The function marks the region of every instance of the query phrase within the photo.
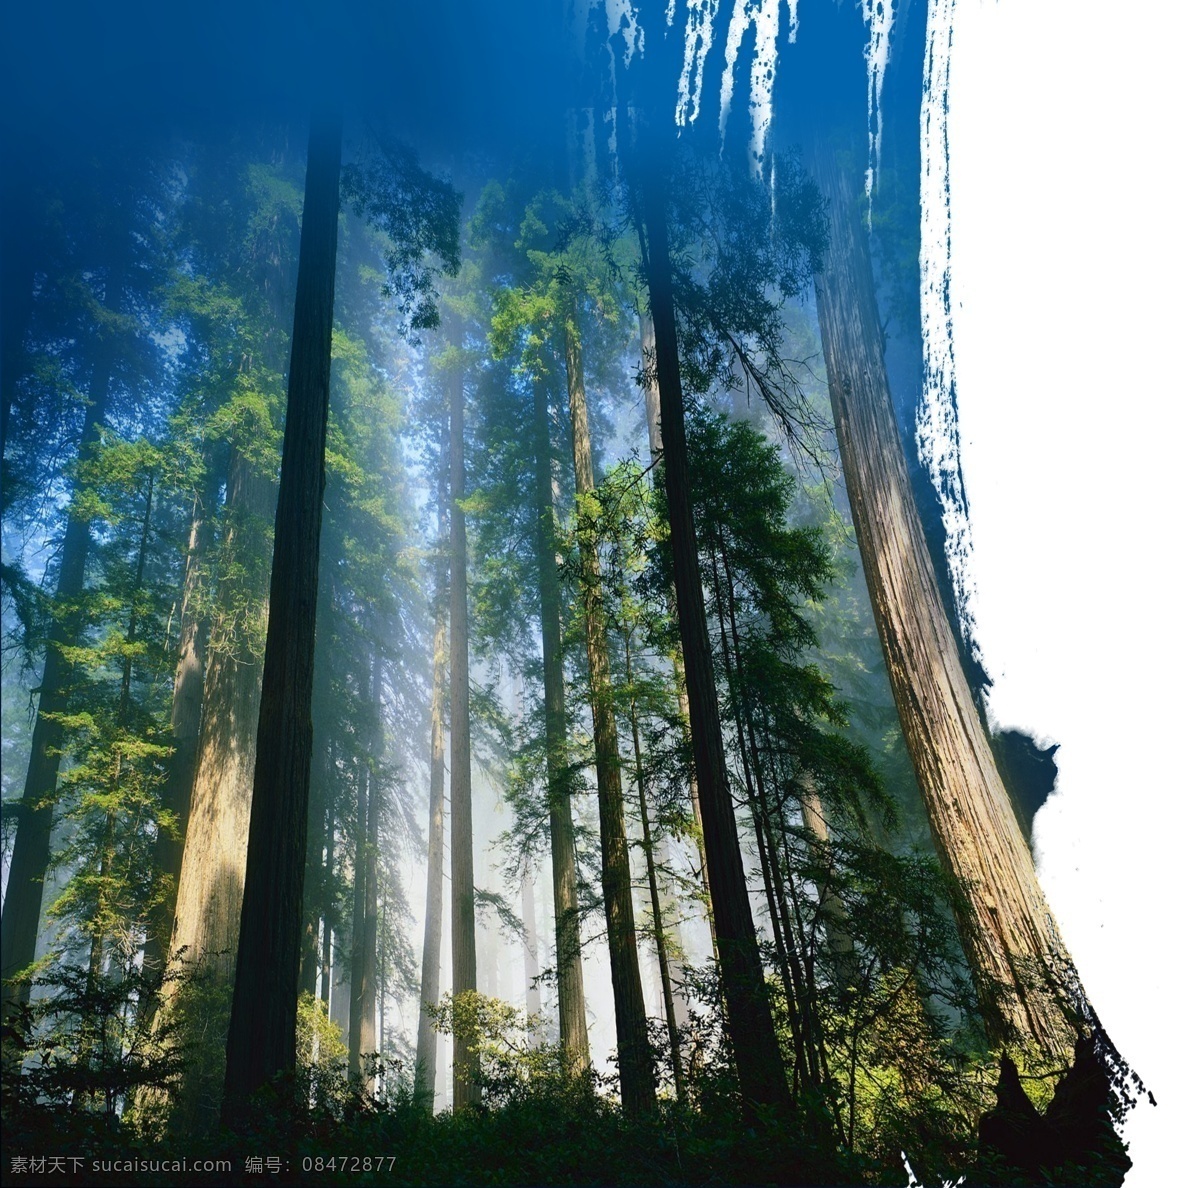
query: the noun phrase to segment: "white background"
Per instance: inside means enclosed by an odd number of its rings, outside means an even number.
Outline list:
[[[1196,876],[1200,874],[1196,758],[1200,734],[1196,500],[1198,303],[1195,83],[1200,27],[1192,4],[1162,0],[1120,5],[1074,0],[958,0],[951,65],[952,278],[965,475],[974,538],[979,636],[996,685],[990,704],[995,719],[1060,743],[1058,790],[1036,820],[1035,840],[1042,880],[1090,995],[1110,1034],[1158,1098],[1158,1109],[1141,1104],[1128,1125],[1135,1188],[1176,1184],[1200,1162],[1197,1079]]]

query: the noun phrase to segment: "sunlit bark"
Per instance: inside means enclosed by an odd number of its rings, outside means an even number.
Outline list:
[[[581,596],[583,607],[596,762],[603,886],[616,1026],[618,1065],[623,1106],[632,1116],[646,1112],[654,1103],[653,1061],[649,1045],[632,902],[617,733],[613,703],[606,627],[601,599],[601,570],[594,528],[581,526],[578,536],[582,565]],[[586,500],[595,491],[579,331],[572,311],[565,320],[568,392],[573,435],[576,496]]]
[[[834,162],[834,146],[825,140],[813,150],[813,168],[829,204],[830,249],[817,285],[817,303],[830,393],[842,465],[872,605],[901,722],[941,856],[963,892],[959,928],[995,1038],[1029,1040],[1059,1062],[1070,1060],[1076,1032],[1062,990],[1074,981],[1073,969],[1037,880],[1030,851],[1020,831],[960,663],[955,639],[941,599],[908,479],[888,386],[870,256],[854,179]]]
[[[249,611],[218,613],[212,631],[203,688],[203,709],[182,854],[169,953],[182,953],[183,967],[200,978],[212,993],[210,1007],[217,1033],[223,1030],[238,938],[254,765],[257,719],[261,689],[261,658],[257,655],[256,640],[261,624],[250,622],[252,614],[266,615],[264,594],[246,590],[240,573],[254,573],[263,563],[268,541],[262,528],[270,512],[273,485],[234,450],[228,471],[223,553],[240,558],[239,575],[223,577],[217,587],[215,605],[220,608],[247,596]],[[164,986],[164,1002],[170,1004],[180,987],[179,981],[171,977]]]
[[[152,976],[163,968],[172,931],[192,791],[198,754],[210,619],[201,609],[203,578],[216,496],[215,484],[210,479],[209,488],[195,497],[180,604],[180,639],[173,684],[171,722],[173,749],[169,762],[163,803],[176,819],[176,830],[160,829],[156,840],[154,858],[156,868],[170,880],[169,891],[150,917],[143,956],[143,970]],[[148,999],[138,1007],[144,1011],[154,1000]]]

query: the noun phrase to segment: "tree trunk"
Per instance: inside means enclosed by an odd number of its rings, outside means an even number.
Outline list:
[[[728,1028],[742,1094],[750,1113],[759,1106],[787,1111],[791,1108],[783,1062],[774,1028],[745,877],[727,771],[696,544],[688,478],[683,397],[679,368],[665,199],[655,175],[646,168],[642,186],[648,259],[648,287],[655,334],[665,473],[675,585],[703,831],[722,988],[727,1006]]]
[[[340,175],[341,125],[339,117],[315,116],[310,134],[306,186],[271,589],[271,615],[268,624],[240,936],[228,1041],[223,1116],[230,1125],[239,1118],[242,1102],[276,1075],[294,1070],[298,970],[312,736],[311,703],[325,444],[328,410]]]
[[[467,604],[467,553],[465,515],[461,504],[465,496],[464,374],[458,359],[450,376],[450,639],[451,789],[450,793],[452,986],[454,996],[477,989],[469,716],[469,662]],[[453,1078],[453,1106],[456,1111],[481,1101],[476,1058],[470,1050],[467,1035],[454,1035]],[[456,327],[456,349],[461,350],[461,325]]]
[[[334,700],[336,696],[328,685],[318,685],[313,692],[313,738],[314,770],[311,778],[308,811],[306,866],[304,881],[304,921],[298,986],[301,992],[310,992],[316,998],[321,967],[321,921],[328,908],[329,884],[326,873],[325,856],[328,833],[326,823],[336,798],[333,731],[337,716]],[[322,629],[323,615],[333,615],[335,583],[329,570],[334,567],[325,566],[320,576],[316,658],[316,670],[321,673],[332,660],[330,634]]]
[[[366,769],[366,818],[364,827],[362,933],[361,954],[355,991],[358,1001],[357,1043],[352,1045],[352,1051],[356,1049],[359,1063],[358,1074],[362,1075],[362,1059],[376,1052],[375,1006],[377,989],[378,901],[378,852],[380,804],[382,792],[378,768],[381,749],[380,704],[382,681],[382,658],[377,644],[373,657],[369,715],[369,738],[372,750]],[[375,1076],[371,1074],[364,1077],[364,1097],[373,1098],[375,1090]]]
[[[732,578],[726,567],[727,587],[724,592],[716,554],[723,549],[723,541],[713,545],[708,557],[725,678],[729,692],[730,710],[734,720],[746,798],[751,810],[763,882],[793,1043],[793,1090],[798,1085],[809,1091],[814,1084],[805,1046],[807,1029],[801,1015],[800,1002],[809,1000],[809,987],[801,969],[787,911],[787,898],[783,888],[760,772],[753,759],[753,746],[748,741],[751,725],[744,701],[745,680],[738,650],[734,615]]]
[[[814,856],[827,874],[817,882],[818,902],[817,917],[823,927],[839,987],[844,989],[851,984],[856,972],[853,943],[848,931],[848,913],[843,899],[834,887],[834,865],[829,849],[829,833],[820,795],[811,776],[801,780],[801,809],[805,828],[815,837],[816,849]],[[776,804],[777,811],[782,812],[781,806]]]
[[[367,839],[368,781],[366,755],[360,755],[358,760],[355,826],[354,881],[351,923],[350,1000],[348,1048],[348,1074],[352,1081],[361,1076],[361,1036],[364,1005],[362,993],[365,929],[365,876]]]
[[[14,1008],[29,1001],[30,983],[13,981],[14,975],[29,966],[35,959],[44,881],[49,861],[56,785],[61,759],[62,725],[51,717],[67,709],[66,684],[71,668],[62,651],[75,643],[82,624],[76,605],[83,590],[86,564],[91,544],[89,520],[69,514],[64,537],[54,604],[65,612],[54,617],[47,641],[28,767],[22,798],[12,809],[16,828],[0,930],[1,1017],[6,1024]],[[111,384],[111,361],[106,358],[95,370],[80,445],[80,457],[88,454],[105,417]],[[119,286],[111,279],[104,304],[113,310],[120,300]]]
[[[143,971],[153,977],[163,970],[173,927],[193,783],[195,775],[201,725],[210,618],[200,611],[203,575],[206,566],[213,511],[217,495],[211,464],[206,489],[195,497],[180,605],[180,640],[173,686],[171,725],[174,750],[169,761],[163,804],[177,819],[176,831],[159,829],[154,852],[155,867],[170,880],[169,890],[148,923],[143,956]],[[153,1000],[149,999],[138,1010],[148,1007]]]
[[[964,894],[959,927],[993,1037],[1000,1042],[1029,1040],[1059,1064],[1071,1060],[1076,1029],[1063,991],[1079,983],[1037,879],[1031,855],[1020,831],[965,678],[951,627],[939,595],[928,548],[916,511],[889,392],[868,244],[859,209],[857,182],[834,163],[834,146],[823,140],[811,154],[815,175],[829,203],[830,249],[817,285],[817,308],[839,449],[870,597],[901,722],[941,856]]]
[[[555,550],[554,496],[547,397],[544,382],[534,381],[534,444],[537,494],[539,514],[538,557],[540,617],[545,705],[545,734],[555,930],[555,956],[560,1040],[564,1047],[569,1068],[580,1073],[590,1062],[579,929],[578,895],[571,802],[571,780],[566,761],[566,719],[561,637],[561,596]]]
[[[658,962],[664,1014],[667,1027],[676,1095],[679,1102],[687,1101],[671,973],[660,894],[641,750],[637,703],[634,695],[631,632],[624,639],[626,681],[630,692],[629,721],[642,832],[642,844],[646,865],[656,952]]]
[[[440,992],[440,967],[443,920],[445,761],[444,740],[446,665],[446,618],[444,580],[440,580],[435,602],[437,618],[433,646],[431,715],[430,782],[426,904],[417,1036],[415,1096],[432,1112],[436,1080],[437,1038],[429,1008],[437,1004]]]
[[[529,870],[522,873],[521,890],[526,1015],[530,1021],[541,1012],[540,987],[537,980],[540,973],[539,963],[537,927],[533,882]],[[536,1041],[535,1030],[531,1025],[530,1030],[530,1041]]]
[[[203,706],[168,953],[175,970],[204,985],[202,1014],[206,1017],[188,1022],[203,1032],[205,1047],[218,1047],[226,1030],[240,920],[262,669],[255,642],[260,628],[252,614],[231,609],[240,601],[265,617],[266,601],[254,578],[264,564],[268,541],[262,527],[269,514],[273,483],[256,473],[237,451],[230,452],[222,552],[239,563],[222,574],[217,587],[208,663],[203,682]],[[216,1118],[219,1084],[198,1076],[181,1082],[177,1105],[190,1126],[202,1128]],[[183,986],[173,975],[162,985],[162,1012],[171,1012]],[[213,1061],[206,1058],[198,1067],[208,1069]]]
[[[388,922],[387,907],[387,879],[380,881],[379,926],[378,975],[378,1048],[382,1059],[386,1052],[386,1033],[385,1026],[388,985],[387,979],[388,969],[385,939],[387,935]],[[378,1087],[379,1096],[387,1096],[386,1070],[381,1067],[380,1072],[381,1082]]]
[[[333,921],[335,906],[333,900],[333,890],[336,871],[336,842],[335,819],[331,794],[330,802],[326,808],[324,875],[322,890],[322,929],[320,967],[321,995],[326,1007],[326,1016],[332,1019],[333,945]],[[333,745],[331,740],[329,759],[331,777],[330,788],[335,768]]]
[[[659,463],[662,456],[661,402],[657,372],[657,361],[653,321],[648,314],[639,314],[640,337],[644,367],[648,371],[644,384],[644,400],[651,459],[653,463]],[[693,814],[694,838],[698,854],[699,871],[704,899],[704,911],[709,930],[714,960],[717,954],[716,932],[713,919],[707,860],[705,852],[698,785],[694,768],[689,771],[689,791]],[[690,709],[682,657],[673,649],[671,657],[674,672],[676,693],[680,716],[685,732],[690,721]]]
[[[603,890],[613,992],[622,1105],[630,1116],[642,1115],[653,1107],[655,1091],[652,1053],[649,1044],[638,956],[627,847],[617,730],[612,694],[607,634],[602,601],[600,562],[594,527],[581,520],[578,533],[582,565],[581,596],[583,607],[596,758]],[[565,320],[568,393],[573,432],[576,495],[584,502],[595,490],[579,331],[572,311]]]
[[[657,361],[653,320],[648,313],[639,313],[639,331],[642,356],[644,401],[651,462],[656,463],[661,459],[663,448],[661,417],[661,400],[657,372]]]

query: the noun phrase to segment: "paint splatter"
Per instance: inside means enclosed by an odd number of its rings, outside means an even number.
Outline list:
[[[890,53],[890,40],[895,18],[896,0],[862,0],[863,19],[868,29],[868,39],[864,51],[868,72],[868,92],[867,96],[869,152],[865,181],[865,191],[868,207],[868,228],[871,222],[872,197],[879,165],[883,123],[882,100],[883,84]]]
[[[978,650],[973,638],[975,589],[970,564],[972,544],[967,500],[961,467],[950,285],[951,236],[947,123],[950,56],[955,0],[929,0],[921,121],[921,173],[920,300],[925,378],[918,418],[918,452],[937,490],[946,531],[946,554],[963,637],[978,659]]]
[[[687,0],[687,17],[684,35],[684,61],[678,88],[678,98],[675,116],[676,124],[680,127],[697,119],[700,113],[700,101],[704,66],[714,38],[714,23],[720,0]],[[667,19],[669,25],[674,15],[674,3],[668,7]]]
[[[761,178],[766,151],[765,147],[772,114],[772,95],[777,66],[780,0],[735,0],[726,40],[725,65],[721,80],[719,126],[723,144],[733,94],[736,65],[743,39],[753,24],[755,36],[751,63],[749,107],[751,119],[750,164],[755,177]]]

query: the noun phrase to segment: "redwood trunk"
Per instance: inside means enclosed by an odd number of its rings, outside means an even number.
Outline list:
[[[644,384],[644,400],[651,460],[655,465],[661,461],[662,453],[661,401],[657,373],[657,358],[653,322],[648,314],[639,314],[640,336],[644,368],[649,369]],[[699,871],[703,893],[703,905],[714,957],[717,953],[716,935],[713,920],[707,861],[704,844],[699,792],[695,772],[693,767],[688,774],[690,798],[693,816],[694,838],[698,853]],[[674,671],[675,685],[680,717],[686,732],[690,719],[690,710],[682,659],[676,650],[671,656]]]
[[[380,811],[382,791],[377,757],[368,764],[367,787],[367,809],[365,831],[363,893],[363,933],[360,982],[358,989],[360,1009],[358,1048],[360,1059],[373,1056],[377,1049],[375,1014],[377,989],[379,919],[378,854]],[[380,703],[382,680],[382,658],[377,648],[373,662],[370,712],[372,727],[370,733],[375,757],[381,752]],[[375,1094],[375,1077],[372,1071],[364,1079],[364,1093],[369,1098]]]
[[[640,1115],[653,1108],[655,1087],[637,948],[621,781],[620,760],[601,587],[601,569],[594,527],[582,523],[578,532],[582,566],[581,597],[583,606],[596,762],[602,868],[601,873],[614,1000],[619,1075],[623,1107],[631,1115]],[[573,433],[576,496],[585,499],[595,491],[579,332],[572,314],[566,320],[566,355],[569,402]]]
[[[712,658],[699,570],[688,474],[683,402],[674,311],[665,198],[655,177],[647,170],[642,188],[648,257],[648,284],[655,335],[665,471],[674,576],[694,754],[721,983],[727,1007],[728,1030],[743,1098],[752,1113],[756,1105],[790,1111],[791,1101],[762,968],[727,773]]]
[[[208,666],[203,681],[203,709],[182,854],[169,952],[172,958],[182,950],[182,967],[202,976],[211,992],[205,1030],[211,1035],[224,1031],[238,938],[254,765],[256,727],[261,689],[261,662],[256,653],[257,624],[229,609],[232,602],[246,600],[250,607],[266,609],[261,592],[247,588],[244,578],[227,575],[218,584]],[[229,461],[223,552],[239,557],[238,571],[255,573],[268,545],[261,530],[269,509],[273,485],[235,451]],[[174,977],[163,984],[163,1004],[170,1004],[180,988]]]
[[[327,425],[340,174],[341,118],[316,116],[310,133],[306,186],[271,591],[271,616],[268,624],[241,926],[227,1052],[223,1115],[230,1124],[238,1117],[239,1105],[278,1074],[293,1071],[312,733],[311,702],[326,429]]]
[[[445,765],[444,732],[446,669],[446,619],[443,588],[437,597],[437,621],[433,643],[428,851],[426,903],[416,1054],[416,1096],[432,1111],[437,1071],[437,1036],[428,1007],[436,1006],[440,995],[440,969],[443,920]]]
[[[361,1076],[361,1038],[364,1007],[362,990],[365,952],[365,894],[368,798],[367,760],[365,755],[360,755],[358,761],[355,827],[354,880],[352,907],[350,976],[350,999],[348,1033],[348,1075],[353,1080]]]
[[[555,929],[555,955],[560,1039],[567,1054],[568,1067],[581,1072],[590,1062],[578,917],[578,892],[571,807],[571,778],[566,762],[566,720],[561,638],[561,594],[555,554],[554,501],[549,420],[545,385],[539,381],[534,384],[534,449],[539,517],[538,550],[540,615],[545,707],[545,737]]]
[[[537,925],[532,876],[526,869],[522,874],[521,887],[525,989],[525,1007],[527,1019],[531,1021],[541,1012],[541,998],[538,977],[540,972],[539,963]],[[536,1039],[532,1024],[529,1029],[531,1039]]]
[[[154,858],[156,868],[170,880],[169,890],[148,923],[142,970],[153,976],[163,970],[171,937],[199,745],[209,630],[208,615],[200,612],[203,572],[206,565],[212,513],[216,496],[215,483],[210,477],[207,490],[196,497],[190,531],[180,607],[180,640],[173,686],[171,722],[173,746],[163,798],[165,808],[176,817],[176,830],[159,829],[156,840]]]
[[[336,871],[336,835],[333,799],[333,782],[335,774],[335,759],[332,741],[329,754],[330,788],[329,802],[326,807],[325,850],[322,891],[322,915],[320,971],[321,997],[325,1004],[327,1018],[332,1019],[333,993],[333,927],[335,911],[334,894]]]
[[[461,364],[457,362],[450,378],[450,528],[451,560],[450,608],[451,818],[451,905],[452,989],[455,996],[477,989],[469,719],[469,672],[466,526],[461,502],[465,497],[465,390]],[[456,1111],[481,1101],[476,1058],[471,1052],[467,1035],[454,1035],[453,1074],[453,1106]]]
[[[898,712],[941,856],[964,894],[959,930],[996,1040],[1028,1037],[1052,1059],[1070,1062],[1075,1032],[1062,991],[1074,981],[1074,971],[1036,877],[1032,857],[1019,828],[964,676],[912,495],[888,386],[869,251],[854,181],[833,163],[833,146],[822,143],[814,152],[813,165],[829,205],[831,247],[817,286],[817,304],[835,428],[863,566]]]

